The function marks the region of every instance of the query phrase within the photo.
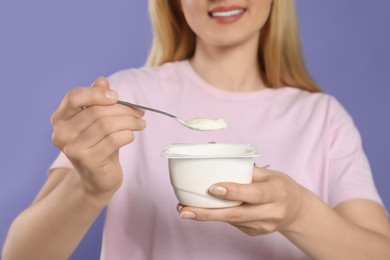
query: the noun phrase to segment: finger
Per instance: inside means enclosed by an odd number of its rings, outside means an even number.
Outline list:
[[[109,84],[107,80],[103,78],[99,78],[94,82],[92,87],[83,87],[75,88],[71,90],[67,93],[56,111],[53,115],[51,119],[53,124],[54,123],[59,120],[67,120],[87,107],[97,105],[105,106],[106,105],[110,105],[116,103],[118,99],[118,94],[114,91],[109,89]]]
[[[267,170],[261,170],[266,172],[257,172],[253,178],[253,182],[249,184],[227,183],[218,183],[210,187],[209,191],[210,195],[223,199],[227,200],[236,201],[240,201],[251,204],[261,204],[268,203],[272,202],[276,200],[275,193],[276,193],[275,188],[271,181],[271,176]]]
[[[62,150],[68,145],[73,142],[80,134],[82,132],[92,125],[100,118],[108,117],[113,116],[128,116],[133,117],[139,119],[144,115],[144,111],[134,109],[130,107],[123,106],[115,104],[110,106],[93,106],[88,108],[77,114],[69,120],[65,121],[60,121],[53,125],[54,130],[52,136],[53,143]],[[141,119],[139,123],[144,124],[144,123]],[[88,139],[88,135],[82,138]],[[134,130],[139,130],[138,128],[134,127]],[[83,146],[84,149],[86,146]]]
[[[141,118],[144,116],[145,112],[141,110],[117,104],[109,106],[92,106],[87,108],[83,111],[77,114],[73,117],[67,121],[70,129],[67,131],[73,131],[71,132],[79,133],[83,131],[90,126],[100,118],[104,117],[115,116],[131,116],[137,118]]]
[[[146,124],[143,119],[137,118],[130,116],[112,116],[108,117],[101,117],[89,127],[82,132],[77,137],[74,141],[74,149],[87,149],[92,147],[101,141],[108,136],[114,133],[126,130],[133,131],[139,131],[144,129]]]
[[[201,221],[219,221],[237,225],[248,223],[256,221],[268,221],[277,222],[283,219],[284,215],[285,215],[282,207],[278,207],[277,205],[272,203],[260,205],[243,204],[239,206],[227,208],[215,209],[211,209],[188,207],[183,207],[179,208],[180,218],[187,219],[191,219]]]
[[[83,162],[84,166],[93,168],[97,165],[88,165],[90,161],[95,162],[103,162],[107,160],[112,154],[116,152],[122,147],[127,144],[131,143],[134,139],[134,132],[130,130],[122,130],[110,134],[97,143],[91,147],[87,148],[79,149],[81,145],[76,143],[64,147],[63,152],[70,160],[75,161]]]
[[[91,85],[92,88],[102,88],[108,90],[110,89],[109,81],[104,77],[98,77]]]
[[[115,153],[122,147],[134,141],[134,132],[129,130],[123,130],[111,134],[107,136],[101,141],[91,148],[89,149],[89,153],[92,158],[96,161],[103,162],[107,160],[111,155]]]

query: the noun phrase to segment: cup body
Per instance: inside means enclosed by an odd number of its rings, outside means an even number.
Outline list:
[[[219,208],[237,206],[243,202],[237,201],[230,201],[216,198],[212,196],[208,192],[211,186],[219,182],[232,182],[244,184],[251,183],[253,174],[254,162],[254,158],[259,156],[258,150],[255,146],[247,144],[173,144],[164,146],[161,156],[168,158],[169,173],[171,184],[177,199],[181,204],[190,206],[206,208]]]

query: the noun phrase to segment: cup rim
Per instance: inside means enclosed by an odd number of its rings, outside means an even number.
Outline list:
[[[202,158],[251,158],[258,157],[260,154],[258,149],[255,145],[251,144],[225,143],[207,143],[203,144],[183,143],[174,143],[168,144],[163,146],[162,150],[160,155],[165,158],[172,159],[179,159]],[[246,152],[234,153],[230,153],[208,154],[201,154],[197,153],[193,154],[189,154],[188,152],[184,152],[187,147],[193,147],[198,150],[204,148],[208,147],[217,148],[240,148],[240,151],[244,151]]]

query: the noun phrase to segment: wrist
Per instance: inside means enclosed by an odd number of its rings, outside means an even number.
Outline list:
[[[312,192],[302,186],[301,187],[300,207],[297,213],[291,222],[283,227],[280,231],[283,235],[287,236],[290,234],[301,234],[305,232],[314,225],[318,225],[318,221],[321,221],[322,216],[326,215],[326,211],[329,211],[329,207],[322,201]]]
[[[79,193],[80,198],[90,205],[99,208],[104,208],[108,203],[111,199],[117,189],[111,190],[98,191],[94,189],[84,180],[82,178],[76,171],[73,171],[69,173],[69,177],[73,180],[71,180],[75,186]]]

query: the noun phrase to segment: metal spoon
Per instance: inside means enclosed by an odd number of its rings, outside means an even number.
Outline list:
[[[138,108],[162,114],[166,116],[170,117],[174,119],[184,126],[194,130],[207,131],[214,130],[218,130],[227,128],[227,126],[226,122],[222,119],[197,118],[188,120],[184,120],[179,118],[176,116],[166,112],[152,108],[140,105],[134,104],[129,102],[118,100],[117,103],[120,104],[127,106]]]

